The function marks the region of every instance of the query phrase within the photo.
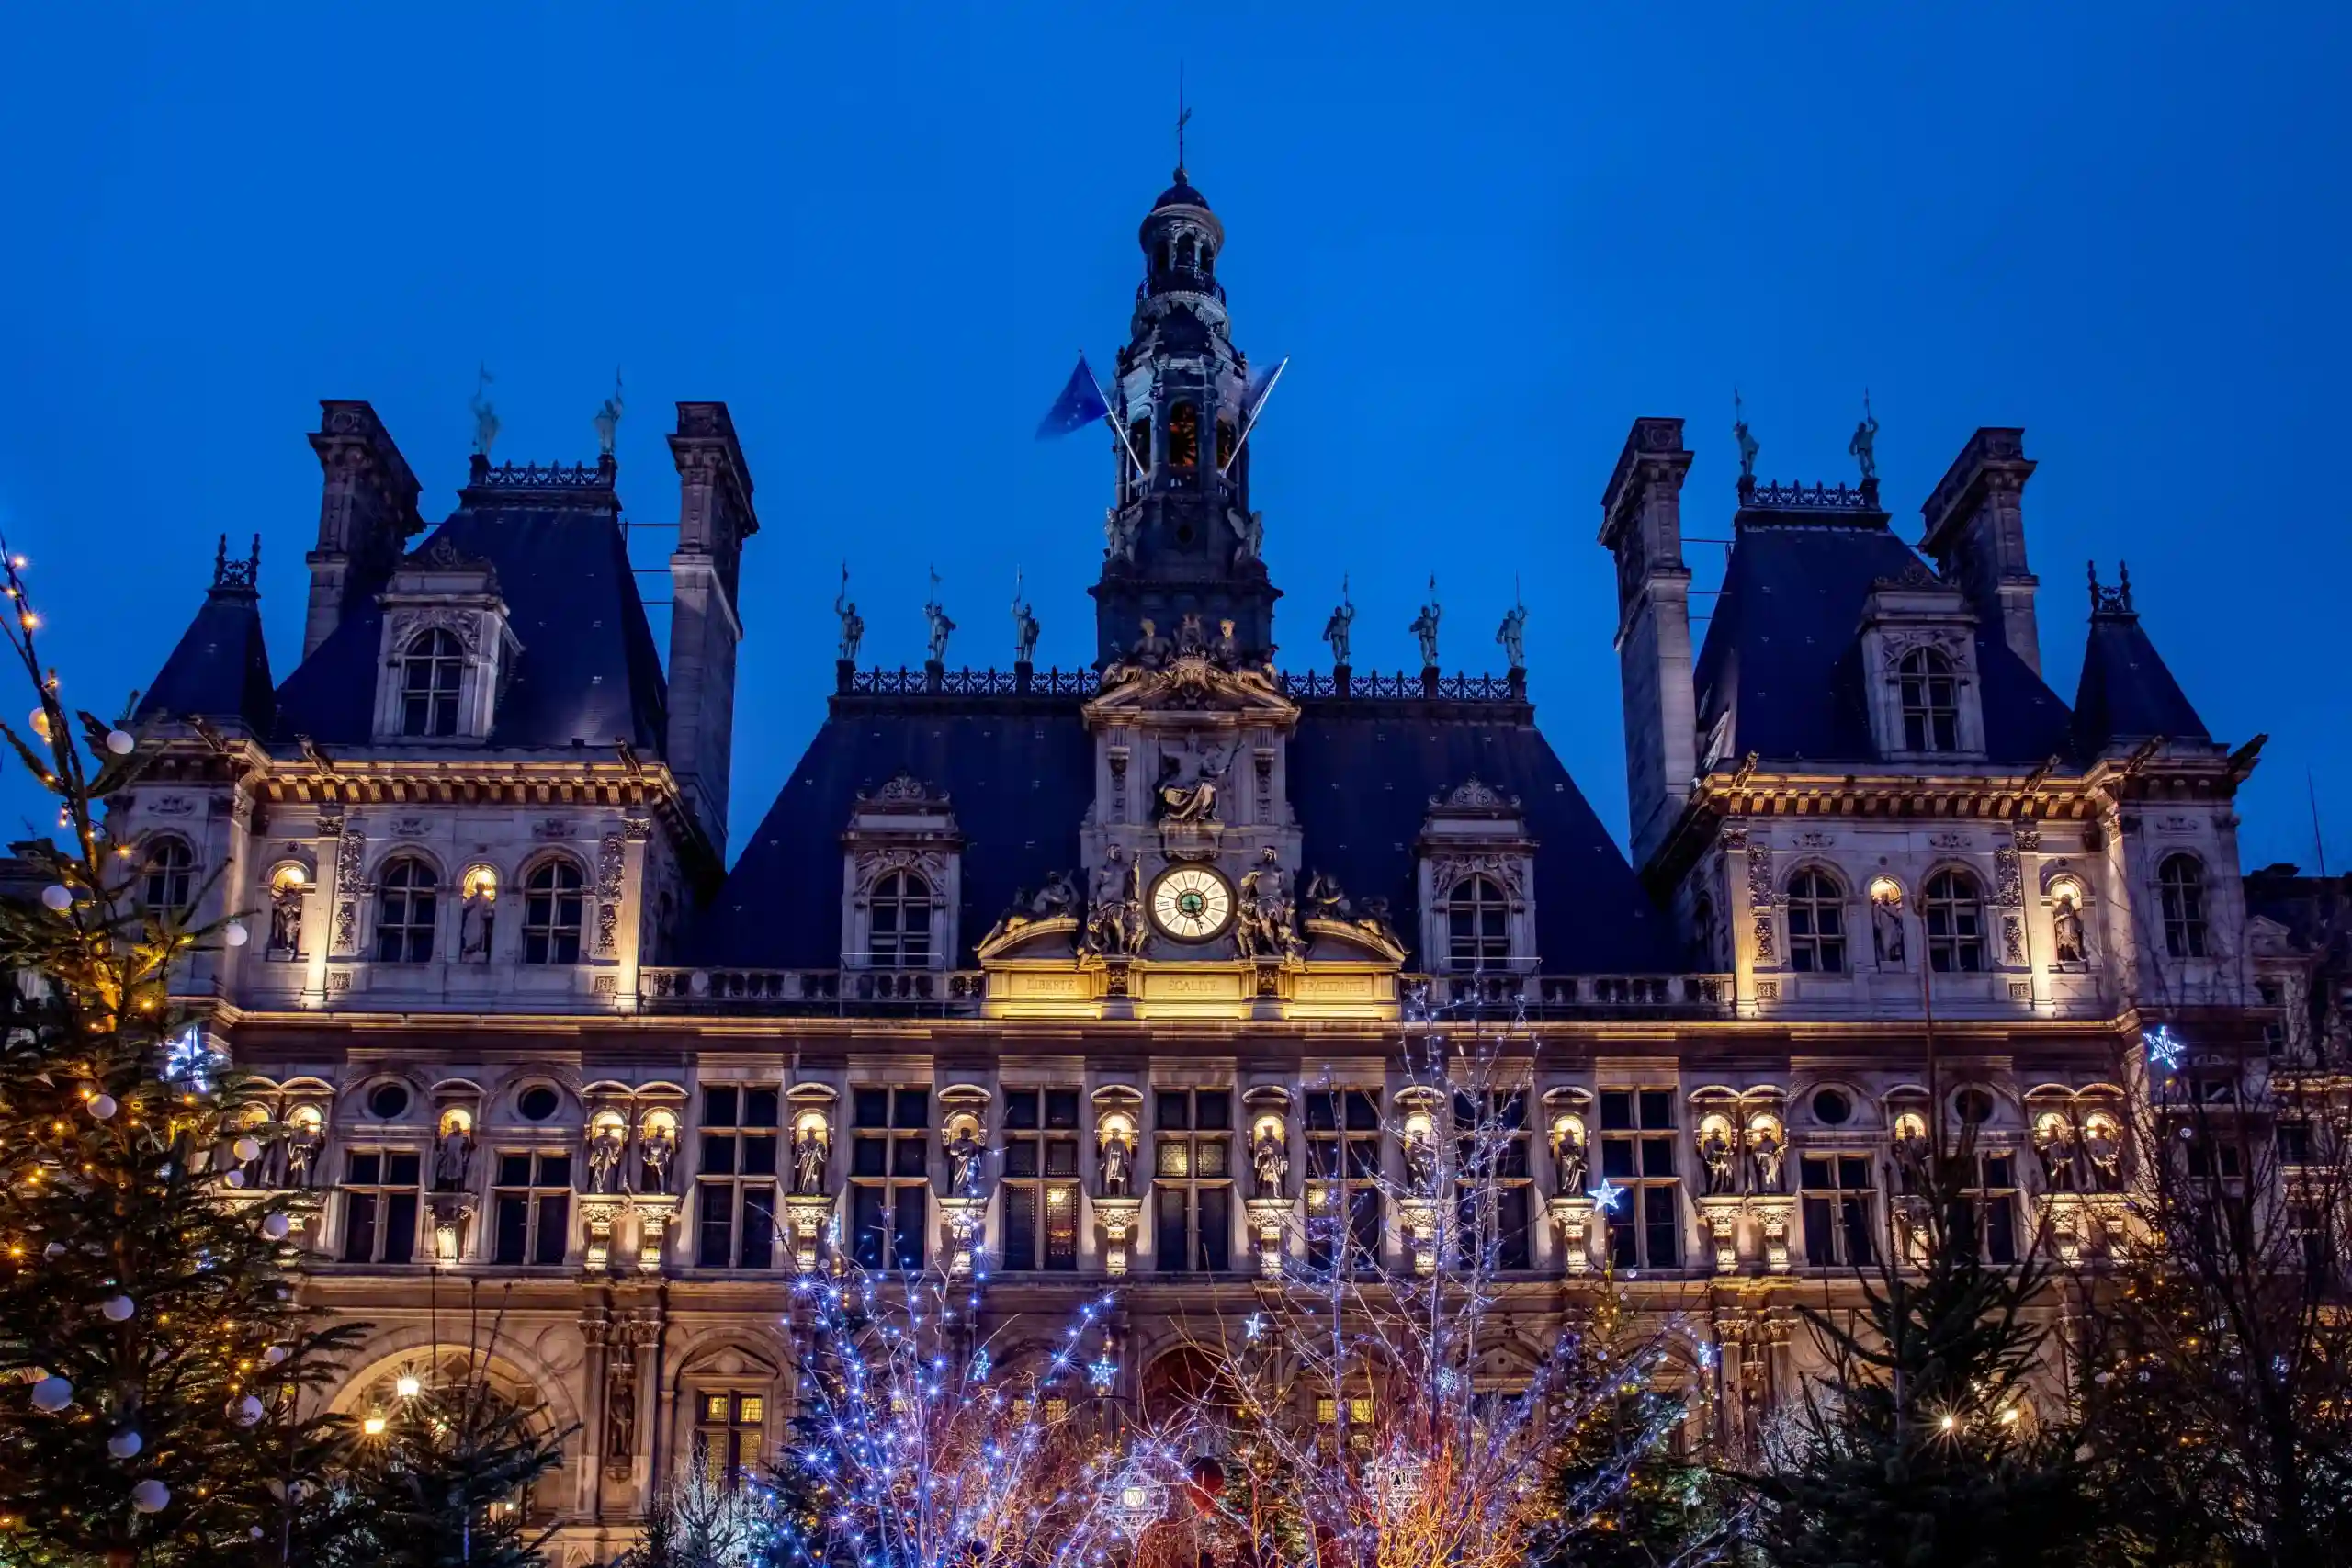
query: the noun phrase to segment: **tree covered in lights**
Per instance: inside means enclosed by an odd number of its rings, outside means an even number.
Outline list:
[[[1442,1017],[1418,1017],[1403,1038],[1407,1084],[1379,1112],[1379,1137],[1357,1149],[1344,1098],[1309,1129],[1329,1122],[1337,1135],[1308,1138],[1304,1246],[1294,1249],[1279,1288],[1242,1321],[1193,1325],[1189,1386],[1179,1392],[1209,1441],[1197,1443],[1181,1495],[1190,1503],[1159,1527],[1182,1541],[1171,1556],[1189,1564],[1199,1550],[1219,1562],[1427,1568],[1521,1568],[1522,1564],[1643,1560],[1583,1554],[1633,1538],[1661,1562],[1703,1543],[1715,1531],[1715,1509],[1694,1509],[1690,1519],[1634,1502],[1637,1482],[1667,1459],[1677,1433],[1710,1424],[1703,1380],[1672,1354],[1679,1325],[1636,1319],[1604,1273],[1564,1317],[1555,1286],[1539,1297],[1509,1276],[1527,1266],[1530,1084],[1525,1035],[1515,1020],[1498,1028]],[[1377,1240],[1385,1227],[1401,1238],[1400,1256]],[[1401,1176],[1372,1152],[1395,1147]]]
[[[1906,1160],[1900,1255],[1860,1274],[1866,1303],[1858,1311],[1833,1313],[1801,1306],[1830,1370],[1806,1383],[1792,1416],[1768,1445],[1768,1468],[1749,1479],[1761,1502],[1755,1535],[1775,1568],[1834,1568],[1881,1563],[1911,1568],[1983,1568],[2085,1563],[2109,1540],[2108,1513],[2092,1484],[2064,1389],[2047,1379],[2054,1348],[2047,1317],[2058,1308],[2050,1260],[2037,1246],[2017,1265],[1986,1261],[1970,1176],[1973,1150],[1967,1134],[1948,1148],[1939,1132],[1929,1148]]]
[[[312,1546],[308,1504],[341,1454],[338,1423],[300,1407],[356,1325],[323,1331],[294,1303],[289,1222],[277,1202],[241,1192],[243,1085],[210,1056],[168,997],[175,970],[200,944],[241,939],[241,929],[192,924],[193,889],[153,899],[136,849],[103,824],[104,803],[140,776],[153,759],[126,726],[67,707],[57,674],[42,667],[20,559],[6,560],[0,626],[26,677],[32,710],[24,729],[0,725],[23,766],[57,803],[57,838],[23,846],[34,895],[0,900],[0,968],[11,973],[0,1013],[0,1556],[10,1561],[164,1564],[288,1561],[297,1538]]]
[[[390,1398],[368,1418],[322,1502],[349,1526],[324,1560],[335,1568],[541,1568],[553,1527],[531,1505],[531,1487],[560,1462],[565,1433],[548,1430],[537,1414],[513,1404],[469,1358],[454,1368],[401,1379]]]
[[[1104,1348],[1104,1297],[1081,1305],[1052,1347],[1015,1365],[1000,1361],[1003,1348],[970,1332],[981,1286],[967,1278],[852,1270],[838,1278],[805,1279],[796,1286],[796,1322],[801,1341],[800,1399],[790,1448],[775,1477],[774,1560],[798,1568],[1070,1568],[1104,1560],[1123,1529],[1122,1486],[1135,1473],[1174,1475],[1174,1439],[1125,1421],[1108,1399],[1117,1369]]]

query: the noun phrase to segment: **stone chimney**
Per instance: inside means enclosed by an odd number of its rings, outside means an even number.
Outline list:
[[[2028,568],[2021,507],[2022,490],[2037,465],[2023,455],[2021,428],[1980,428],[1963,447],[1922,509],[1926,531],[1919,547],[1936,561],[1940,576],[1962,590],[1984,626],[1998,626],[2007,643],[2038,676],[2041,668],[2034,598],[2038,581]]]
[[[724,402],[679,402],[677,431],[669,439],[681,483],[678,547],[670,562],[673,593],[668,691],[667,761],[715,853],[723,854],[726,846],[737,649],[743,632],[737,604],[742,544],[759,526],[752,504],[752,481]]]
[[[332,634],[349,607],[381,588],[406,547],[406,540],[424,527],[416,507],[421,487],[371,405],[364,400],[322,400],[322,428],[308,437],[321,461],[324,478],[318,542],[306,558],[312,575],[302,654],[308,659]]]

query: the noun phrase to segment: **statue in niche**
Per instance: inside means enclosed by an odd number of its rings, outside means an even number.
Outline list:
[[[1429,601],[1421,606],[1419,614],[1408,628],[1419,643],[1422,664],[1425,669],[1437,667],[1439,660],[1439,628],[1442,610],[1438,599],[1434,574],[1429,583]]]
[[[2074,1130],[2058,1115],[2053,1113],[2042,1117],[2034,1129],[2032,1145],[2041,1166],[2046,1189],[2052,1191],[2072,1191],[2075,1184]]]
[[[849,571],[845,560],[842,567],[841,585],[833,608],[840,623],[839,660],[854,664],[859,655],[865,626],[854,604],[847,599],[846,591],[849,580]]]
[[[1114,1131],[1105,1136],[1100,1155],[1100,1193],[1105,1197],[1124,1197],[1129,1195],[1134,1148],[1125,1133]]]
[[[1102,954],[1130,954],[1140,950],[1144,940],[1139,865],[1126,861],[1118,847],[1113,845],[1096,874],[1085,935],[1086,949]]]
[[[1525,668],[1524,636],[1527,610],[1523,604],[1517,602],[1504,615],[1495,639],[1505,650],[1508,670],[1521,670]]]
[[[1281,1126],[1270,1122],[1261,1126],[1253,1140],[1251,1150],[1255,1184],[1254,1196],[1261,1200],[1283,1199],[1289,1163],[1285,1136]]]
[[[1332,649],[1335,666],[1350,665],[1351,625],[1356,614],[1349,596],[1347,577],[1343,575],[1342,601],[1332,611],[1322,635]]]
[[[1778,1193],[1781,1189],[1782,1168],[1785,1155],[1785,1140],[1778,1126],[1769,1122],[1751,1129],[1748,1140],[1756,1191],[1761,1193]]]
[[[1416,1127],[1408,1127],[1402,1141],[1408,1190],[1417,1197],[1431,1196],[1435,1189],[1438,1161],[1434,1134],[1426,1124]]]
[[[285,1186],[299,1190],[307,1190],[311,1186],[318,1156],[323,1147],[324,1138],[322,1127],[297,1120],[286,1140],[286,1165]]]
[[[1261,511],[1238,512],[1232,514],[1238,542],[1234,559],[1237,567],[1261,558],[1264,532]]]
[[[640,1139],[641,1191],[650,1195],[667,1195],[670,1190],[671,1172],[676,1151],[676,1135],[665,1125],[658,1125]]]
[[[460,919],[459,961],[464,962],[486,962],[490,956],[494,927],[495,886],[485,879],[467,890],[462,902]]]
[[[796,1135],[792,1149],[793,1193],[799,1196],[815,1196],[823,1194],[828,1151],[826,1138],[815,1125],[804,1125]]]
[[[1276,849],[1268,845],[1261,852],[1261,862],[1241,878],[1238,890],[1238,907],[1235,935],[1243,956],[1288,956],[1298,948],[1288,872],[1281,865]]]
[[[927,649],[928,661],[933,664],[943,664],[950,636],[956,625],[949,618],[938,598],[937,590],[941,581],[934,569],[931,573],[931,594],[923,609],[929,630]]]
[[[475,1145],[470,1131],[461,1123],[453,1121],[446,1128],[440,1139],[434,1159],[435,1190],[446,1192],[464,1190]]]
[[[1849,441],[1849,453],[1857,459],[1860,479],[1865,481],[1876,480],[1878,474],[1874,453],[1875,437],[1880,428],[1879,423],[1871,410],[1869,395],[1866,389],[1864,400],[1864,414]]]
[[[2083,964],[2087,963],[2086,939],[2079,898],[2068,892],[2059,895],[2053,909],[2052,921],[2056,960],[2063,964]]]
[[[1890,898],[1872,898],[1871,903],[1871,925],[1874,953],[1880,968],[1901,969],[1905,966],[1905,951],[1904,923],[1899,902]]]
[[[612,395],[602,402],[592,422],[595,430],[601,457],[609,457],[614,455],[617,430],[624,410],[621,371],[616,367],[615,386]]]
[[[633,1457],[635,1445],[636,1401],[632,1359],[628,1349],[620,1348],[611,1357],[607,1395],[606,1455],[610,1460],[626,1461]]]
[[[1173,644],[1159,634],[1155,621],[1149,617],[1140,621],[1140,634],[1133,649],[1134,662],[1145,670],[1153,670],[1161,667],[1173,650]]]
[[[967,1199],[977,1199],[982,1195],[982,1173],[986,1148],[969,1126],[961,1126],[944,1149],[950,1163],[950,1183],[953,1195]]]
[[[626,1139],[619,1125],[608,1122],[595,1128],[587,1148],[588,1190],[593,1194],[610,1194],[617,1191],[619,1168],[625,1150]]]
[[[299,953],[301,919],[305,889],[304,882],[293,878],[289,871],[286,883],[272,889],[266,951],[271,955],[293,956]]]
[[[1219,786],[1240,744],[1238,737],[1221,751],[1189,739],[1182,746],[1160,750],[1160,777],[1156,787],[1161,821],[1189,823],[1216,822]]]
[[[1572,1196],[1582,1193],[1588,1171],[1588,1153],[1585,1134],[1580,1126],[1570,1123],[1558,1130],[1554,1149],[1555,1167],[1555,1190],[1559,1194]]]
[[[2111,1192],[2119,1190],[2120,1183],[2120,1163],[2121,1151],[2118,1127],[2104,1116],[2093,1118],[2086,1127],[2084,1143],[2085,1150],[2092,1168],[2095,1182],[2099,1190]]]
[[[1702,1131],[1697,1147],[1705,1171],[1704,1189],[1706,1196],[1724,1196],[1735,1192],[1734,1145],[1727,1127],[1719,1122],[1710,1121]]]

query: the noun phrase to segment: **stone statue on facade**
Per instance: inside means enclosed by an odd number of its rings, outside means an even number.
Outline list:
[[[1744,417],[1744,405],[1736,387],[1735,392],[1735,422],[1733,432],[1739,457],[1741,480],[1753,481],[1755,462],[1760,448]]]
[[[950,1164],[950,1182],[953,1194],[965,1200],[981,1197],[985,1146],[969,1127],[960,1127],[944,1149]]]
[[[2119,1132],[2112,1122],[2095,1117],[2086,1128],[2084,1148],[2092,1168],[2095,1184],[2100,1191],[2113,1192],[2120,1187],[2120,1168],[2121,1150]]]
[[[306,1190],[311,1186],[318,1156],[324,1144],[324,1135],[322,1128],[296,1122],[285,1141],[286,1161],[285,1187]]]
[[[1298,949],[1289,875],[1281,864],[1276,849],[1271,845],[1262,849],[1261,863],[1240,878],[1236,938],[1243,956],[1288,956]]]
[[[1781,1192],[1786,1140],[1777,1126],[1768,1123],[1751,1129],[1748,1141],[1756,1192],[1768,1194]]]
[[[1222,618],[1217,622],[1218,629],[1216,637],[1211,640],[1208,651],[1213,661],[1221,669],[1229,670],[1236,668],[1239,661],[1240,651],[1236,635],[1236,624],[1231,618]]]
[[[1025,888],[1016,889],[1012,905],[989,931],[983,943],[993,943],[997,940],[1039,921],[1069,916],[1076,908],[1077,896],[1069,875],[1060,872],[1051,873],[1044,886],[1033,896]]]
[[[434,1185],[436,1191],[458,1191],[465,1189],[474,1146],[474,1140],[469,1129],[453,1122],[441,1135],[434,1158]]]
[[[1106,955],[1132,953],[1140,950],[1144,936],[1138,865],[1126,862],[1118,847],[1113,845],[1095,874],[1084,941],[1088,950]]]
[[[300,923],[305,888],[303,884],[294,883],[272,890],[266,953],[290,956],[299,953]]]
[[[1139,636],[1132,650],[1135,663],[1145,670],[1155,670],[1163,666],[1175,649],[1170,640],[1159,635],[1156,622],[1149,617],[1140,620]]]
[[[1731,1195],[1736,1190],[1736,1174],[1734,1168],[1735,1148],[1727,1129],[1719,1123],[1711,1123],[1702,1130],[1697,1147],[1704,1168],[1704,1190],[1706,1197]]]
[[[1216,821],[1218,789],[1238,747],[1238,739],[1220,752],[1213,746],[1205,746],[1188,740],[1182,747],[1163,750],[1160,754],[1160,777],[1156,785],[1159,818],[1164,822],[1191,823]]]
[[[1112,506],[1105,509],[1106,559],[1133,564],[1140,525],[1140,512],[1131,523],[1119,507]]]
[[[854,604],[847,600],[846,590],[849,579],[848,569],[844,561],[842,569],[841,588],[837,595],[833,609],[840,622],[840,649],[838,657],[844,662],[854,663],[858,659],[865,626]]]
[[[823,1194],[828,1152],[826,1139],[816,1126],[804,1126],[795,1136],[792,1153],[794,1195],[815,1196]]]
[[[1015,663],[1031,664],[1041,628],[1021,590],[1021,579],[1017,572],[1015,592],[1011,607],[1016,636]]]
[[[1264,533],[1261,511],[1242,512],[1238,510],[1232,514],[1238,542],[1234,559],[1237,566],[1261,558]]]
[[[676,1151],[675,1135],[666,1127],[657,1126],[640,1139],[641,1190],[651,1195],[667,1195],[670,1191],[671,1173]]]
[[[1402,1140],[1408,1190],[1414,1196],[1426,1198],[1434,1194],[1437,1178],[1438,1154],[1433,1132],[1425,1125],[1408,1129]]]
[[[1425,669],[1437,667],[1439,660],[1439,626],[1442,609],[1438,599],[1435,579],[1432,573],[1429,584],[1429,601],[1421,606],[1419,614],[1408,628],[1419,643],[1422,664]]]
[[[607,1122],[595,1130],[587,1148],[588,1190],[591,1194],[611,1194],[618,1190],[618,1175],[626,1142],[621,1128]]]
[[[635,1449],[636,1404],[634,1369],[625,1349],[611,1359],[606,1404],[606,1458],[616,1461],[632,1460]]]
[[[1342,601],[1332,611],[1322,635],[1332,649],[1335,665],[1345,666],[1350,664],[1351,625],[1356,613],[1349,595],[1347,578],[1343,575]]]
[[[950,636],[956,626],[947,615],[938,598],[937,590],[941,581],[934,569],[931,573],[932,591],[924,607],[924,613],[929,629],[927,658],[932,664],[943,664]]]
[[[1523,604],[1515,600],[1514,605],[1505,614],[1495,639],[1504,649],[1508,670],[1521,670],[1525,668],[1524,636],[1527,610]]]
[[[2061,895],[2053,908],[2052,922],[2056,961],[2064,964],[2084,964],[2087,962],[2086,932],[2078,898]]]
[[[485,459],[490,458],[494,442],[501,427],[492,404],[484,396],[485,389],[495,380],[485,366],[478,366],[478,384],[468,406],[476,420],[472,451]]]
[[[1870,408],[1869,395],[1865,391],[1864,414],[1849,441],[1849,453],[1857,459],[1860,478],[1866,481],[1876,480],[1878,474],[1874,453],[1875,437],[1881,426]]]
[[[2075,1141],[2073,1129],[2054,1113],[2044,1118],[2033,1129],[2032,1146],[2041,1168],[2045,1188],[2051,1191],[2072,1191],[2075,1183]]]
[[[1125,1134],[1114,1133],[1104,1139],[1100,1155],[1100,1194],[1104,1197],[1124,1197],[1129,1195],[1134,1152],[1133,1145]]]
[[[478,886],[466,893],[461,905],[458,959],[462,962],[486,962],[490,956],[494,925],[495,893],[489,886]]]
[[[615,387],[612,395],[602,402],[592,422],[595,430],[601,457],[608,457],[614,456],[617,430],[625,407],[622,396],[622,379],[620,371],[616,367]]]
[[[1562,1129],[1556,1136],[1554,1150],[1555,1168],[1555,1190],[1562,1195],[1572,1196],[1584,1192],[1588,1169],[1588,1153],[1585,1135],[1580,1128],[1571,1125]]]
[[[1285,1197],[1284,1188],[1289,1163],[1285,1136],[1278,1125],[1268,1124],[1261,1127],[1253,1140],[1251,1149],[1254,1180],[1254,1196],[1263,1201]]]
[[[1883,968],[1899,969],[1905,967],[1905,949],[1904,923],[1899,904],[1890,898],[1873,898],[1871,902],[1871,925],[1874,953],[1879,965]]]

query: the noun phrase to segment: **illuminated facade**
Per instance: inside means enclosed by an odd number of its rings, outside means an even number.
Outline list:
[[[581,1435],[542,1496],[575,1559],[612,1554],[657,1477],[695,1453],[743,1469],[775,1450],[793,1398],[788,1280],[838,1245],[872,1267],[984,1268],[1001,1363],[1058,1332],[1061,1304],[1120,1280],[1112,1345],[1123,1397],[1143,1397],[1178,1330],[1280,1304],[1280,1274],[1359,1247],[1414,1266],[1394,1192],[1419,1180],[1395,1133],[1408,1029],[1499,1037],[1519,1087],[1502,1245],[1532,1316],[1570,1310],[1611,1269],[1644,1308],[1685,1314],[1688,1375],[1711,1390],[1703,1419],[1735,1440],[1793,1385],[1791,1299],[1837,1291],[1900,1230],[1900,1155],[1928,1116],[1928,1008],[1945,1112],[1975,1127],[1996,1250],[2048,1217],[2063,1250],[2096,1258],[2113,1213],[2115,1111],[2152,1018],[2216,1032],[2257,1019],[2232,803],[2254,754],[2211,739],[2140,625],[2127,586],[2094,587],[2089,653],[2070,705],[2042,678],[2020,500],[2032,468],[2017,430],[1978,431],[1928,501],[1919,551],[1897,538],[1876,489],[1736,483],[1729,575],[1697,648],[1682,547],[1683,423],[1637,419],[1603,491],[1600,542],[1616,562],[1634,857],[1615,845],[1537,729],[1523,670],[1464,677],[1426,669],[1373,675],[1347,663],[1348,608],[1331,615],[1332,668],[1279,672],[1247,432],[1255,386],[1216,276],[1223,227],[1181,174],[1142,223],[1146,274],[1108,395],[1120,433],[1095,599],[1099,659],[1081,671],[862,670],[848,628],[829,717],[729,869],[726,831],[742,553],[758,533],[752,473],[723,403],[678,405],[679,528],[666,669],[632,578],[614,466],[474,465],[455,513],[427,525],[413,476],[368,404],[332,400],[312,437],[325,477],[300,663],[275,682],[256,615],[258,560],[229,560],[143,705],[167,759],[119,808],[143,840],[153,895],[249,910],[249,942],[202,959],[190,986],[220,1041],[280,1094],[261,1184],[303,1193],[316,1300],[375,1325],[340,1401],[362,1410],[448,1348],[490,1337],[497,1376]]]

